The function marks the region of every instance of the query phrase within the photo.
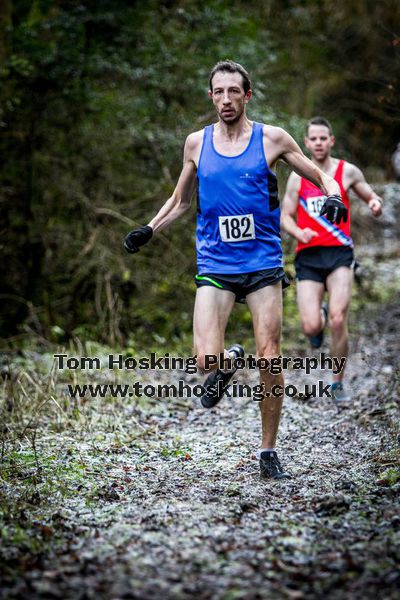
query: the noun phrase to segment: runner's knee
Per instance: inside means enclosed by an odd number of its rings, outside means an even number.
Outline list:
[[[302,326],[304,334],[308,336],[311,336],[316,335],[321,331],[322,325],[321,320],[313,320],[309,319],[305,320],[305,318],[302,322]]]
[[[278,339],[269,341],[263,344],[258,347],[257,354],[258,358],[264,358],[269,360],[280,355],[281,351],[280,346],[280,338]]]
[[[329,319],[330,328],[334,331],[340,330],[344,328],[346,325],[346,311],[337,311],[332,313],[331,312]]]

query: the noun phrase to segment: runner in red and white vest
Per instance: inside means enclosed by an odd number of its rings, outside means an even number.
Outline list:
[[[293,172],[289,177],[281,211],[281,226],[298,240],[295,263],[297,284],[297,298],[303,331],[309,337],[312,348],[320,348],[323,342],[323,331],[328,320],[331,330],[331,356],[340,359],[348,357],[348,314],[352,289],[354,265],[353,243],[350,234],[350,205],[348,195],[349,190],[354,191],[368,206],[373,216],[377,217],[381,215],[383,202],[366,181],[360,169],[353,164],[332,157],[331,153],[335,140],[330,123],[324,117],[315,117],[308,122],[307,131],[304,142],[311,155],[311,159],[321,170],[335,179],[340,186],[342,200],[349,210],[347,221],[336,224],[330,223],[325,217],[320,215],[320,210],[326,198],[315,185]],[[351,393],[343,386],[344,366],[340,373],[332,374],[332,395],[343,407],[351,398]],[[325,290],[328,294],[328,303],[323,303]]]

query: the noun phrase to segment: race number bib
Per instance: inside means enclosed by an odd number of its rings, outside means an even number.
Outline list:
[[[317,196],[315,197],[311,197],[307,198],[307,212],[313,217],[318,217],[321,209],[326,199],[326,196]]]
[[[246,214],[248,215],[228,216],[219,216],[219,229],[222,241],[227,242],[237,242],[251,240],[256,238],[255,233],[254,221],[253,214]]]

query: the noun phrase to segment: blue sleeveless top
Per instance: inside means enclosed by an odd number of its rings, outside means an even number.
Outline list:
[[[280,214],[276,176],[269,168],[264,154],[263,143],[263,124],[253,122],[253,131],[248,145],[242,153],[236,156],[224,156],[217,152],[213,143],[214,124],[205,128],[201,153],[197,170],[198,186],[197,228],[196,233],[197,263],[199,273],[232,274],[248,273],[260,270],[282,266],[282,254],[280,232]]]

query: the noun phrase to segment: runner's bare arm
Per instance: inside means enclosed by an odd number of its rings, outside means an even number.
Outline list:
[[[191,134],[186,141],[184,151],[184,158],[183,167],[178,182],[172,195],[165,203],[153,219],[148,224],[155,232],[160,231],[165,228],[182,215],[190,206],[192,197],[196,187],[196,173],[195,154],[197,150],[198,142],[198,136]]]
[[[281,208],[281,224],[282,228],[302,243],[308,243],[313,237],[318,236],[318,233],[308,227],[303,229],[297,226],[295,218],[298,208],[301,179],[296,173],[292,172],[289,176]]]
[[[379,217],[382,213],[383,201],[381,197],[377,195],[365,179],[364,175],[360,169],[351,163],[345,163],[344,174],[345,182],[348,181],[348,185],[368,206],[375,217]]]
[[[329,196],[337,194],[341,197],[341,193],[339,185],[333,178],[326,174],[314,164],[311,160],[306,157],[299,146],[295,141],[288,133],[281,129],[280,130],[280,139],[281,152],[279,157],[283,160],[297,173],[310,181],[320,188],[323,193]]]

